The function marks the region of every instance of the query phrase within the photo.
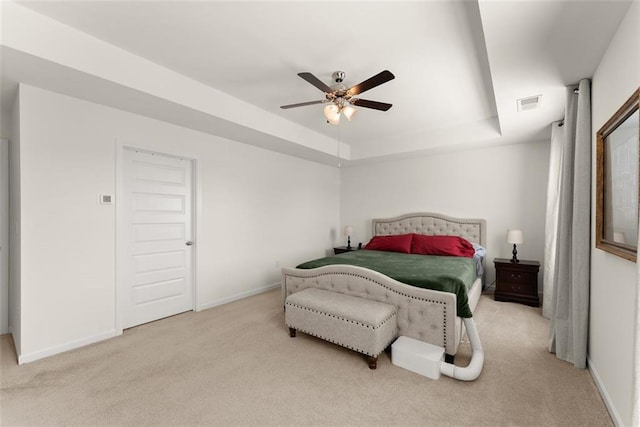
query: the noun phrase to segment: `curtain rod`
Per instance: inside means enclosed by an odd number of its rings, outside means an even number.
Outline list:
[[[564,120],[565,120],[564,118],[560,120],[558,126],[561,127],[564,125]],[[574,94],[579,94],[579,89],[577,88],[576,87],[573,91]]]

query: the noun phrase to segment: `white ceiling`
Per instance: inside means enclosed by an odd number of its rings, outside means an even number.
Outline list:
[[[550,123],[563,117],[565,86],[592,75],[630,3],[626,1],[478,1],[354,1],[350,2],[266,1],[135,2],[131,1],[27,1],[20,5],[195,80],[326,137],[348,144],[353,162],[436,150],[549,139]],[[345,70],[347,87],[386,69],[394,73],[397,78],[364,94],[360,97],[394,104],[388,113],[360,108],[352,122],[343,121],[339,128],[325,123],[321,104],[282,111],[280,105],[323,99],[323,93],[297,76],[297,72],[309,71],[331,86],[332,71]],[[71,92],[68,80],[78,78],[96,86],[105,83],[70,74],[54,79],[54,73],[6,48],[3,55],[3,102],[10,98],[15,82],[22,81],[62,92]],[[516,98],[543,95],[540,109],[517,113]],[[198,125],[202,112],[195,111],[183,119],[195,128],[215,133],[215,126]],[[120,106],[116,94],[123,92],[121,103],[125,105],[125,89],[112,90],[107,105]],[[161,108],[148,107],[144,114],[162,118]],[[275,148],[296,155],[294,146]],[[300,133],[298,144],[304,144],[305,135]],[[37,36],[38,28],[29,29]]]

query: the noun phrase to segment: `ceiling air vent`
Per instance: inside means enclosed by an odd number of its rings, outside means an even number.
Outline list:
[[[540,106],[541,99],[542,95],[534,96],[523,98],[517,100],[517,110],[518,112],[536,109]]]

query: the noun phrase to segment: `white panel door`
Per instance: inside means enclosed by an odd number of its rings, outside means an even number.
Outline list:
[[[121,284],[121,316],[123,329],[194,309],[193,308],[192,251],[192,161],[173,157],[125,149],[123,155],[122,196],[123,228],[122,238],[125,243],[119,247],[126,252],[122,257],[123,279],[125,283]]]

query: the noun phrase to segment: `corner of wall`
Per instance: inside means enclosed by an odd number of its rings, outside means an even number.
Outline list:
[[[9,252],[9,240],[8,236],[9,228],[9,206],[8,199],[9,185],[8,180],[9,176],[8,169],[9,165],[8,156],[8,139],[0,138],[0,334],[4,334],[9,333],[9,277],[8,272]]]
[[[21,218],[20,175],[20,124],[20,86],[11,113],[11,124],[12,138],[9,143],[9,231],[8,235],[9,241],[9,325],[13,338],[18,358],[21,353],[21,244],[20,236]]]

